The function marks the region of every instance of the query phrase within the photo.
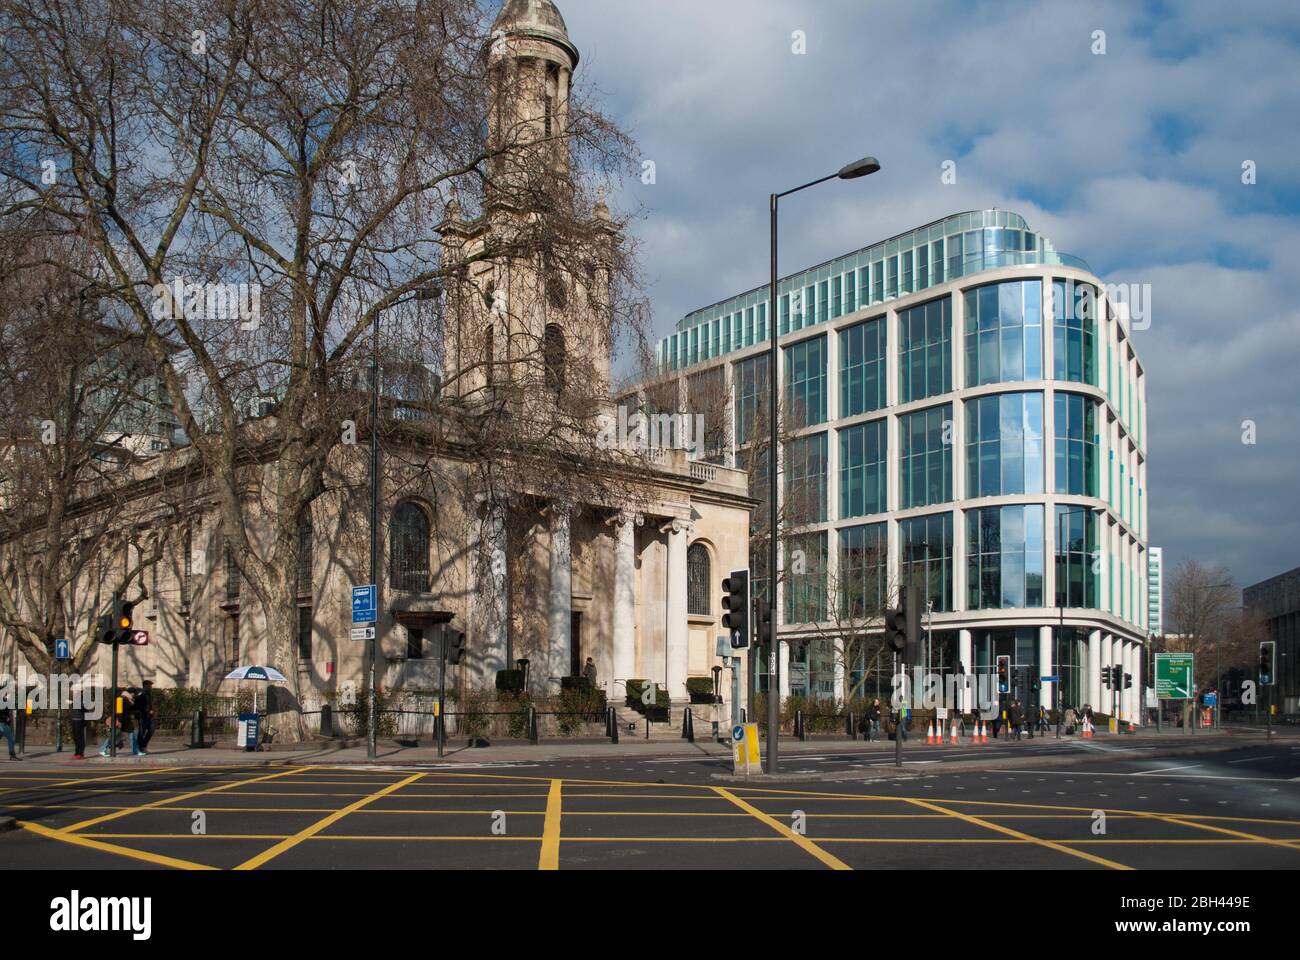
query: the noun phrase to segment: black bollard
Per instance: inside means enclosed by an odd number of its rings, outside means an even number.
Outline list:
[[[320,714],[320,735],[323,737],[333,737],[332,716],[332,708],[330,704],[322,704]]]
[[[203,710],[199,709],[194,711],[192,722],[190,745],[191,748],[202,748],[206,745],[204,732],[205,722],[205,714]]]

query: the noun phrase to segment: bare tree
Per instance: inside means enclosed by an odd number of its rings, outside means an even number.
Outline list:
[[[1167,621],[1175,629],[1165,636],[1165,646],[1170,651],[1195,653],[1196,684],[1202,689],[1216,685],[1216,660],[1221,671],[1246,664],[1241,661],[1243,637],[1252,632],[1241,614],[1239,603],[1241,595],[1227,568],[1221,565],[1208,566],[1193,558],[1186,558],[1174,571],[1169,580],[1166,592]]]
[[[608,383],[571,365],[566,381],[587,390],[555,416],[545,399],[555,348],[535,308],[598,312],[591,334],[600,346],[643,339],[631,248],[611,240],[623,226],[597,203],[596,183],[631,164],[629,140],[577,90],[569,93],[562,125],[508,114],[499,104],[532,94],[527,81],[498,68],[480,8],[471,0],[355,4],[332,0],[234,0],[221,4],[42,0],[0,3],[7,37],[0,74],[0,169],[5,175],[0,229],[13,230],[39,217],[88,244],[126,328],[142,340],[211,484],[234,560],[266,615],[270,662],[287,664],[294,654],[300,516],[331,482],[356,483],[333,468],[345,422],[368,421],[358,379],[372,350],[369,333],[382,320],[395,342],[413,346],[458,402],[423,438],[478,464],[470,486],[487,487],[493,500],[510,500],[514,476],[541,486],[574,460],[552,449],[560,437],[588,452],[576,427],[597,414],[592,401]],[[249,399],[273,396],[276,414],[250,429],[244,421]],[[269,536],[251,537],[253,516],[267,517]],[[500,324],[474,323],[472,309],[490,315],[495,306]],[[287,736],[305,735],[293,704]],[[302,698],[296,671],[287,670],[294,702]],[[492,285],[505,285],[504,305]]]

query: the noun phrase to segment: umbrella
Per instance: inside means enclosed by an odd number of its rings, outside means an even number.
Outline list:
[[[273,667],[256,665],[237,667],[223,679],[240,681],[247,680],[267,682],[281,682],[286,681],[286,677]],[[253,713],[257,713],[256,694],[256,687],[254,693]]]

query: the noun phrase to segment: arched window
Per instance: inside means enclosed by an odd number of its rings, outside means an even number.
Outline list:
[[[398,505],[393,514],[390,532],[390,585],[393,589],[414,592],[427,592],[430,588],[429,557],[430,552],[429,519],[425,511],[415,503],[407,501]]]
[[[707,616],[711,615],[710,588],[710,558],[708,550],[704,544],[696,542],[690,546],[687,553],[688,601],[688,614],[693,615]]]
[[[543,348],[546,387],[556,393],[563,392],[565,384],[566,348],[564,333],[557,324],[548,324],[545,330]]]

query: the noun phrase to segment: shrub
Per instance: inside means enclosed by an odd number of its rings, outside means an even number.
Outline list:
[[[472,690],[466,692],[459,700],[459,732],[472,741],[486,737],[491,719],[490,714],[494,708],[496,702],[492,692],[485,690]]]
[[[686,680],[686,687],[692,703],[714,703],[714,686],[712,678],[704,677],[691,677]]]

